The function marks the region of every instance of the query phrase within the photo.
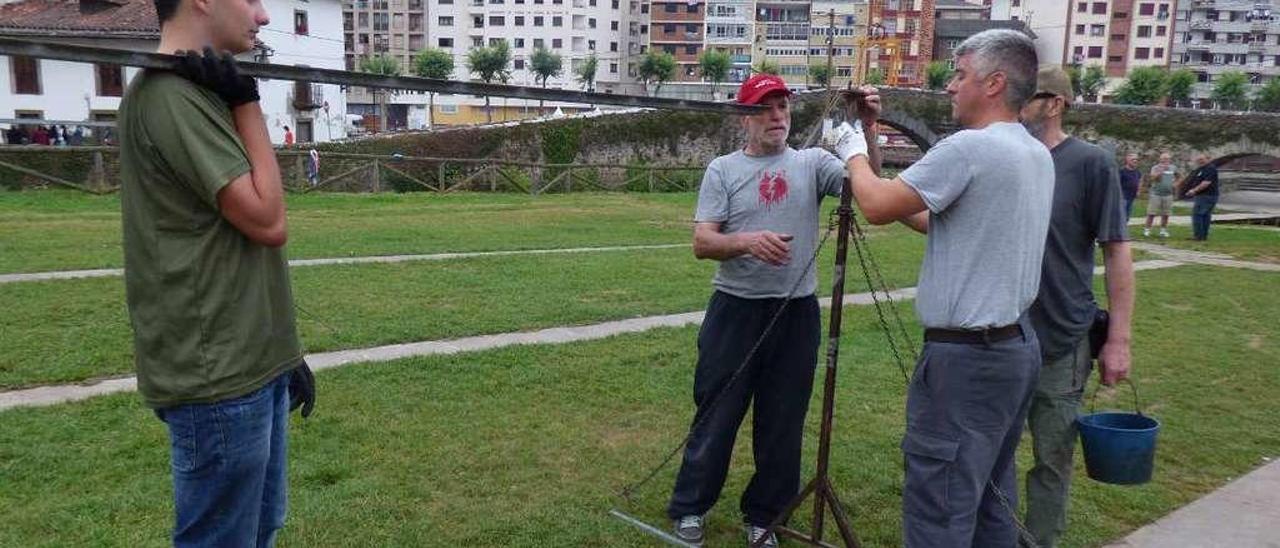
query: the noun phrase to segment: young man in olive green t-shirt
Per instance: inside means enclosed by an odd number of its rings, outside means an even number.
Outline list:
[[[279,170],[267,134],[254,79],[239,74],[228,52],[251,50],[257,29],[268,21],[261,3],[236,0],[155,0],[161,27],[160,52],[184,55],[175,72],[146,70],[132,81],[120,109],[122,208],[127,298],[133,332],[139,392],[169,429],[175,504],[174,545],[225,546],[271,546],[284,520],[286,500],[286,436],[288,409],[302,404],[305,417],[314,401],[314,391],[297,336],[287,266],[282,247],[286,240],[285,213]]]

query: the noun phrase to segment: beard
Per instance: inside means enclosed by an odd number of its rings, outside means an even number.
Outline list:
[[[1019,121],[1029,133],[1034,137],[1038,139],[1043,137],[1047,129],[1047,124],[1042,120],[1030,120],[1024,119]]]

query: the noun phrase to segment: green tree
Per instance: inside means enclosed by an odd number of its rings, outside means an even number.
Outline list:
[[[1239,109],[1243,107],[1248,97],[1248,78],[1244,73],[1237,71],[1228,71],[1219,75],[1214,81],[1214,85],[1211,95],[1212,100],[1218,103],[1220,109]]]
[[[954,71],[944,62],[940,61],[932,61],[926,67],[926,88],[932,90],[940,90],[945,89],[952,76]]]
[[[1106,80],[1106,76],[1101,65],[1091,65],[1086,68],[1084,72],[1080,77],[1080,86],[1079,95],[1083,95],[1086,100],[1092,102],[1096,101],[1099,92],[1105,84]]]
[[[1196,81],[1196,77],[1195,73],[1188,69],[1183,68],[1175,71],[1169,74],[1166,80],[1166,93],[1174,107],[1189,101],[1193,85]]]
[[[1159,102],[1166,94],[1168,73],[1161,67],[1147,66],[1133,69],[1124,83],[1118,88],[1113,101],[1119,104],[1140,105],[1153,105]]]
[[[1255,105],[1257,109],[1270,112],[1280,112],[1280,77],[1273,77],[1256,92],[1255,101]]]
[[[544,90],[550,77],[558,77],[562,73],[563,67],[562,57],[543,48],[536,48],[530,59],[530,71],[534,74],[535,80]],[[544,102],[540,99],[539,104],[539,113],[543,111]]]
[[[584,86],[585,91],[590,92],[594,92],[594,85],[598,64],[598,56],[593,52],[582,64],[576,71],[577,80]]]
[[[885,84],[885,76],[882,70],[878,68],[870,68],[865,75],[865,84],[875,86]]]
[[[415,75],[424,78],[439,79],[443,80],[450,78],[454,69],[454,59],[450,53],[438,48],[426,48],[415,54],[412,70]],[[429,96],[428,119],[428,126],[433,126],[434,97],[435,93],[430,91]]]
[[[361,59],[359,66],[359,71],[386,76],[397,76],[401,75],[401,69],[396,58],[383,54],[379,54]],[[387,97],[391,91],[383,88],[371,88],[379,104],[379,130],[384,133],[387,128]]]
[[[752,73],[779,75],[781,70],[779,64],[768,59],[762,59],[753,66],[751,67]]]
[[[830,68],[825,61],[821,61],[810,64],[809,68],[809,78],[815,83],[820,86],[826,87],[830,83],[831,72]]]
[[[1082,96],[1081,77],[1081,72],[1078,65],[1071,65],[1066,67],[1066,72],[1071,83],[1074,94],[1078,97]]]
[[[484,83],[491,83],[495,80],[506,82],[510,76],[510,72],[507,68],[511,58],[509,46],[505,40],[500,40],[494,46],[472,48],[467,54],[467,65],[470,72],[476,74]],[[485,96],[485,102],[486,118],[488,122],[492,122],[492,116],[489,96]]]
[[[710,49],[706,49],[699,58],[699,69],[702,77],[712,84],[711,100],[716,100],[716,91],[720,83],[726,79],[731,66],[731,58],[728,53],[720,50]]]
[[[676,70],[676,63],[673,55],[660,51],[650,49],[642,59],[637,69],[637,74],[647,90],[651,83],[656,83],[656,87],[652,90],[652,95],[656,96],[663,83],[674,78]]]

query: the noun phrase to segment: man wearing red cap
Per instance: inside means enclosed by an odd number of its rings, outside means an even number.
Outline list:
[[[790,93],[781,77],[760,73],[742,84],[736,98],[740,104],[765,106],[761,113],[742,117],[746,147],[711,161],[702,180],[696,213],[693,248],[696,258],[719,261],[712,294],[697,342],[699,354],[694,381],[695,418],[668,509],[677,538],[695,545],[703,541],[704,516],[718,499],[726,477],[737,429],[753,401],[753,447],[756,471],[740,501],[749,543],[757,540],[799,490],[801,446],[804,421],[812,389],[820,331],[815,272],[809,261],[817,246],[820,199],[840,194],[845,174],[844,164],[829,152],[817,148],[798,151],[787,146],[790,127]],[[764,546],[777,546],[771,534]]]

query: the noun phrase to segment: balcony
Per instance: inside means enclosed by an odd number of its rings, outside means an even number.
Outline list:
[[[1209,52],[1217,54],[1244,54],[1249,52],[1249,44],[1241,42],[1237,43],[1215,42],[1209,45]]]
[[[289,103],[296,111],[309,111],[318,109],[324,106],[323,86],[300,81],[295,83],[293,91],[289,95]]]
[[[749,65],[752,61],[751,55],[747,54],[736,54],[731,56],[731,62],[734,64],[745,64]]]

